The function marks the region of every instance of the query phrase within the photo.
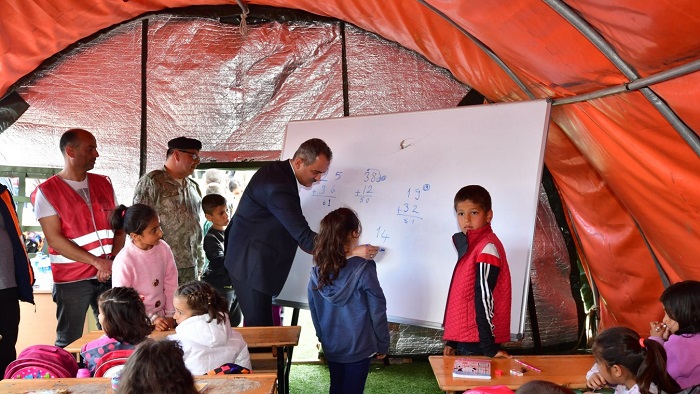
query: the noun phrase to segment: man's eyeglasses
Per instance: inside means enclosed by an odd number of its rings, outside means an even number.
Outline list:
[[[197,161],[201,159],[198,153],[190,152],[185,150],[177,149],[179,151],[183,153],[187,153],[187,154],[191,155],[191,157],[193,161]]]

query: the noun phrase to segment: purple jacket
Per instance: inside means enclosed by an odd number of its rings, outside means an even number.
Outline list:
[[[664,342],[662,338],[654,336],[648,337],[664,345],[667,355],[667,370],[670,376],[674,378],[681,387],[683,389],[700,384],[700,334],[696,334],[691,336],[681,335],[670,335],[669,339]]]

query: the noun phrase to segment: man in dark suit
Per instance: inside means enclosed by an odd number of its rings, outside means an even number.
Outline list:
[[[259,169],[251,179],[241,198],[237,209],[226,231],[225,265],[228,271],[247,326],[272,326],[272,297],[280,293],[290,272],[297,246],[308,253],[312,252],[316,235],[309,226],[302,212],[299,191],[299,186],[308,187],[318,181],[329,168],[333,153],[324,141],[314,138],[301,144],[292,159],[271,163]],[[378,248],[371,246],[362,246],[352,253],[366,257],[376,255]]]

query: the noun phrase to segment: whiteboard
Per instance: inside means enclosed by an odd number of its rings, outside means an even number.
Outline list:
[[[453,206],[454,196],[461,187],[471,184],[483,185],[492,195],[493,215],[492,226],[505,248],[511,272],[512,294],[511,336],[522,337],[529,279],[530,263],[550,106],[549,102],[542,100],[518,103],[461,107],[452,109],[307,121],[296,121],[288,123],[282,158],[291,158],[300,144],[309,138],[322,138],[330,147],[334,155],[329,170],[320,182],[300,191],[302,209],[311,228],[318,232],[320,220],[330,211],[344,206],[356,210],[363,227],[360,243],[368,243],[386,248],[376,256],[379,281],[387,298],[387,313],[390,321],[435,328],[441,328],[450,281],[458,257],[450,236],[460,231]],[[307,287],[313,257],[298,249],[288,281],[274,303],[308,309]]]

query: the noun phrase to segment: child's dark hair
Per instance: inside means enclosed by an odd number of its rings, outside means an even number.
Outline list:
[[[628,370],[635,376],[635,380],[642,394],[649,394],[650,383],[655,383],[660,392],[675,393],[681,390],[675,379],[668,375],[666,368],[666,353],[662,345],[652,339],[643,339],[634,331],[625,327],[613,327],[604,331],[597,336],[592,347],[592,352],[596,359],[604,362],[609,369],[614,365],[622,366]]]
[[[686,280],[672,285],[665,289],[660,298],[660,301],[669,317],[678,323],[678,330],[673,334],[680,335],[686,334],[692,335],[700,332],[700,282],[692,280]]]
[[[98,304],[103,316],[103,321],[102,328],[107,336],[114,339],[131,344],[136,344],[145,340],[152,330],[150,321],[146,313],[144,304],[137,291],[130,287],[114,287],[102,293],[98,299]]]
[[[570,389],[557,384],[552,382],[541,380],[534,380],[529,382],[528,382],[523,385],[515,391],[515,394],[574,394],[574,391]]]
[[[332,284],[334,278],[336,278],[339,272],[347,263],[347,245],[350,238],[354,232],[361,233],[362,230],[360,222],[355,212],[348,208],[339,208],[327,214],[321,221],[320,226],[320,230],[316,238],[315,246],[313,252],[314,261],[318,267],[318,288],[322,288],[325,285]]]
[[[149,339],[140,344],[127,360],[121,373],[119,385],[116,394],[139,394],[143,393],[158,394],[194,394],[198,392],[192,375],[185,365],[183,356],[184,352],[178,342],[169,340],[154,341]]]
[[[492,201],[489,192],[483,187],[479,185],[469,185],[461,188],[456,194],[454,198],[454,208],[456,211],[457,204],[466,201],[470,201],[481,206],[482,209],[487,212],[492,209]]]
[[[193,316],[208,314],[209,318],[208,323],[216,318],[217,324],[225,323],[228,310],[228,303],[212,286],[205,282],[194,280],[186,283],[178,287],[174,295],[176,297],[180,297],[186,300],[186,302],[191,311]]]
[[[120,230],[122,229],[128,234],[134,233],[140,235],[147,228],[149,223],[155,218],[159,218],[157,212],[151,207],[145,204],[135,204],[130,207],[120,205],[112,211],[109,219],[111,227],[116,230]]]
[[[227,201],[225,197],[219,194],[208,194],[203,197],[201,203],[203,212],[210,215],[213,214],[214,209],[221,206],[227,206]]]

